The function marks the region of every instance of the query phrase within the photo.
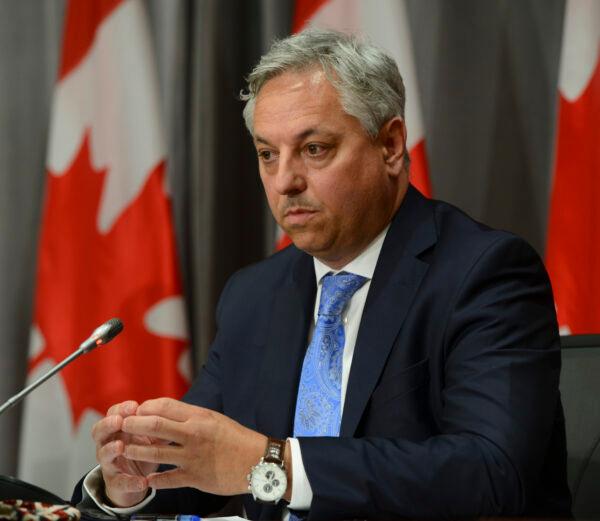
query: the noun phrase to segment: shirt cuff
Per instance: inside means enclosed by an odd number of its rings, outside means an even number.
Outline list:
[[[152,488],[149,495],[141,502],[136,505],[129,507],[111,507],[102,502],[104,488],[104,484],[101,470],[99,465],[88,473],[83,482],[83,495],[91,498],[98,507],[103,511],[111,515],[131,514],[140,510],[150,502],[156,496],[156,491]]]
[[[290,442],[292,467],[292,487],[291,500],[287,508],[295,510],[306,511],[310,509],[313,497],[313,493],[304,466],[299,441],[294,438],[287,438]]]

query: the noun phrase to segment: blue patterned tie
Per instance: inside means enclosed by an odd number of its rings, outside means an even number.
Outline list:
[[[342,272],[337,275],[327,274],[323,279],[317,322],[304,359],[298,392],[294,423],[294,436],[339,436],[341,417],[341,385],[343,352],[345,341],[345,334],[341,314],[355,292],[366,282],[366,278],[358,275]]]

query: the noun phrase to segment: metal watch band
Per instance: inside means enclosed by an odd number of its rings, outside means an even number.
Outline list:
[[[269,437],[267,443],[265,450],[264,458],[264,462],[271,462],[283,466],[284,462],[284,454],[286,445],[286,441],[284,440]]]

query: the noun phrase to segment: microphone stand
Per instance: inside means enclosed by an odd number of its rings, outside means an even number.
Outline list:
[[[44,375],[35,381],[18,393],[6,401],[0,408],[0,415],[4,413],[8,409],[12,407],[18,403],[32,391],[74,360],[86,352],[82,349],[78,349]]]

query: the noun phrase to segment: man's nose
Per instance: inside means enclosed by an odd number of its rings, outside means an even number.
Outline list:
[[[303,192],[306,188],[306,182],[304,168],[301,159],[293,156],[294,155],[281,154],[279,161],[275,187],[278,192],[283,195],[291,195]]]

